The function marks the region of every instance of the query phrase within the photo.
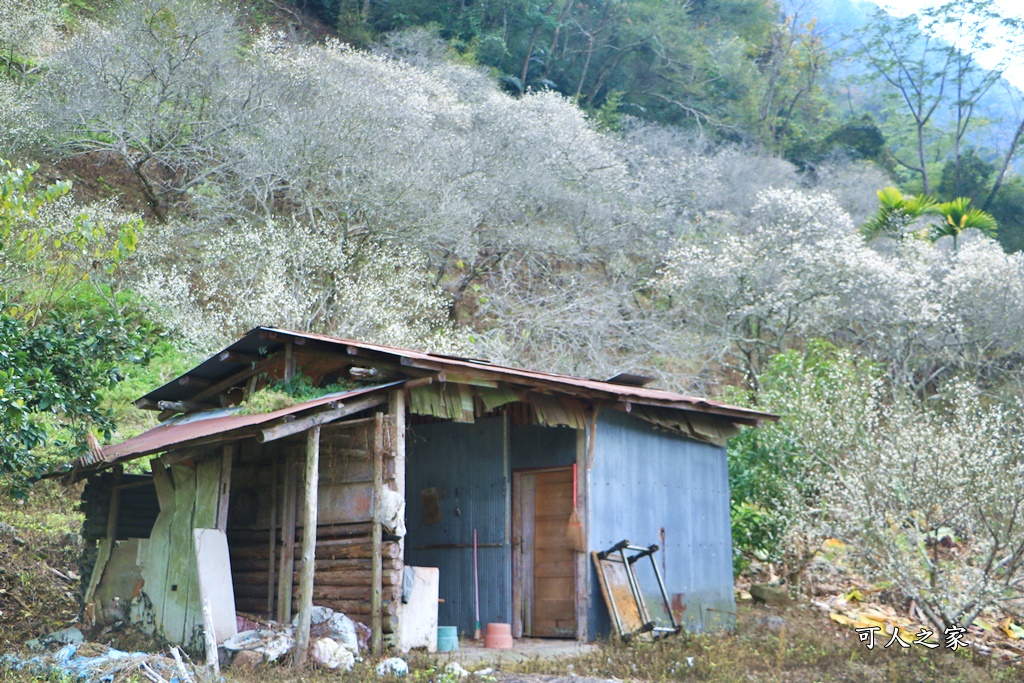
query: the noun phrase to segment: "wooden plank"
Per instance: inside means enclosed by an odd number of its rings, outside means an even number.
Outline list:
[[[534,636],[533,624],[534,581],[534,567],[536,560],[534,517],[536,474],[525,474],[522,478],[523,484],[522,503],[523,509],[522,534],[525,541],[523,545],[523,567],[522,585],[524,604],[524,616],[523,633],[527,636]]]
[[[319,454],[320,429],[318,425],[309,430],[306,450],[305,503],[303,522],[302,566],[300,580],[300,605],[298,630],[296,638],[296,649],[293,659],[294,666],[300,667],[305,663],[309,646],[309,634],[313,604],[313,584],[315,561],[317,515],[318,503]]]
[[[549,578],[564,577],[575,578],[575,558],[569,556],[567,559],[551,562],[539,563],[535,565],[535,575],[541,577]]]
[[[226,444],[222,449],[222,459],[219,496],[216,528],[223,532],[226,532],[227,526],[231,484],[231,476],[235,446],[234,444]]]
[[[523,634],[523,614],[524,610],[523,577],[523,561],[522,502],[523,474],[519,472],[512,472],[512,507],[511,534],[513,559],[512,568],[512,634],[514,638],[521,638]]]
[[[597,574],[602,593],[609,611],[612,615],[612,621],[621,636],[632,634],[643,625],[637,605],[631,591],[626,571],[621,559],[617,559],[613,556],[600,561],[596,550],[592,554],[597,570]]]
[[[371,624],[372,655],[379,656],[382,650],[382,622],[381,618],[382,584],[381,548],[382,538],[382,506],[381,502],[383,487],[383,414],[378,412],[375,416],[375,442],[373,452],[374,471],[373,492],[373,512],[371,584],[372,591],[371,598]]]
[[[559,468],[536,472],[536,492],[533,510],[534,520],[534,550],[532,612],[535,636],[552,637],[576,636],[576,613],[575,598],[576,584],[574,555],[568,544],[566,531],[572,508],[572,468]],[[566,622],[572,629],[566,633]],[[563,623],[556,628],[555,621]]]
[[[194,557],[191,521],[195,512],[196,472],[184,465],[175,465],[171,470],[171,476],[174,486],[173,520],[170,526],[170,541],[167,554],[167,578],[165,586],[164,609],[161,622],[157,624],[157,631],[162,630],[170,643],[183,645],[192,632],[186,633],[186,627],[191,627],[193,622],[189,615],[190,593],[195,561]]]
[[[336,408],[320,412],[306,418],[261,430],[257,438],[262,444],[304,432],[314,427],[330,423],[345,417],[382,404],[387,401],[387,396],[371,396],[342,404]]]
[[[278,481],[279,459],[275,453],[272,457],[272,480],[271,505],[269,529],[268,550],[267,556],[268,572],[266,614],[268,618],[274,616],[275,579],[275,566],[278,531],[277,527],[278,509]]]
[[[204,631],[209,624],[213,629],[214,647],[237,633],[236,608],[234,597],[230,558],[228,552],[227,537],[221,529],[193,529],[193,534],[200,599],[204,609],[209,609],[209,615],[204,614]],[[208,659],[212,653],[207,652]],[[216,650],[212,654],[216,656]]]
[[[589,573],[587,563],[587,556],[585,552],[574,553],[576,572],[575,597],[576,615],[576,637],[578,642],[587,642],[589,637],[587,612],[589,599],[591,595],[589,584]],[[587,468],[587,454],[586,431],[577,429],[576,434],[577,508],[585,534],[588,528],[587,503],[587,483],[589,475]]]
[[[282,525],[282,544],[280,550],[279,567],[278,574],[279,578],[277,598],[277,621],[285,623],[291,621],[291,610],[290,589],[292,578],[294,554],[296,505],[294,456],[289,452],[285,459],[285,473],[283,486]]]
[[[391,457],[392,487],[397,492],[406,500],[406,414],[405,391],[404,387],[400,387],[390,392],[388,407],[388,418],[394,430],[392,448],[391,452],[387,454]],[[404,567],[404,547],[405,538],[403,535],[393,546],[398,568]],[[402,602],[396,599],[397,608],[398,632],[401,633],[401,625],[403,616],[404,606]],[[389,556],[389,548],[392,544],[384,543],[381,548],[381,556],[386,560]],[[436,648],[436,628],[435,630],[435,650]],[[423,574],[417,574],[419,579]]]

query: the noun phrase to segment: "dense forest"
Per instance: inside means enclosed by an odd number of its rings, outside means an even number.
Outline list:
[[[17,495],[32,476],[96,440],[118,439],[153,423],[123,405],[256,324],[272,324],[594,377],[629,371],[656,376],[662,386],[774,410],[780,422],[736,437],[730,450],[737,571],[754,559],[773,563],[795,583],[824,538],[847,542],[865,576],[883,579],[940,625],[967,624],[986,609],[1018,614],[1024,565],[1024,404],[1024,180],[1015,170],[1024,122],[1022,95],[1001,78],[1001,70],[1023,54],[1015,22],[985,0],[955,0],[902,20],[859,3],[744,0],[512,0],[441,2],[414,0],[266,0],[232,6],[207,0],[57,1],[0,0],[0,471]],[[1004,40],[1006,58],[992,69],[979,66],[975,52]],[[864,17],[854,31],[835,18]]]

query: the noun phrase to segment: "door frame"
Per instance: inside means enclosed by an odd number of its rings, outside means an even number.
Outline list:
[[[526,629],[526,620],[532,618],[532,605],[528,604],[527,597],[532,591],[533,578],[532,563],[530,563],[530,571],[526,571],[526,557],[532,554],[532,550],[528,553],[523,541],[524,531],[531,531],[533,523],[533,511],[528,515],[524,515],[524,503],[527,499],[533,503],[532,484],[525,484],[525,476],[548,472],[571,470],[572,464],[556,466],[517,469],[512,471],[511,505],[512,509],[511,529],[512,549],[512,630],[514,638],[522,638]],[[584,592],[580,589],[586,585],[586,556],[582,553],[575,553],[576,557],[574,576],[577,607],[576,614],[576,639],[586,639],[585,605],[581,611],[579,602]],[[578,467],[577,485],[580,489],[581,480]],[[582,499],[578,494],[578,507],[582,507],[579,503]]]

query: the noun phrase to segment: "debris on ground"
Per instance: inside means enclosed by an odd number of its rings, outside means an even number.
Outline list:
[[[339,643],[354,655],[359,653],[360,646],[355,622],[345,615],[328,607],[314,606],[311,611],[310,632],[311,639],[318,638],[328,638]],[[293,629],[297,629],[299,617],[297,615],[292,622]]]
[[[57,651],[23,657],[12,654],[0,656],[0,670],[5,669],[28,673],[41,678],[52,677],[84,681],[91,683],[117,683],[136,677],[141,677],[153,683],[191,683],[202,678],[203,672],[183,660],[176,650],[177,657],[170,657],[160,653],[127,652],[90,643],[68,643]]]
[[[316,665],[329,669],[347,671],[351,670],[355,663],[355,658],[352,652],[339,642],[328,637],[322,637],[314,640],[310,649],[310,657]]]
[[[453,676],[459,679],[464,678],[470,675],[470,672],[463,667],[457,662],[454,661],[447,664],[444,668],[444,672]]]
[[[48,646],[56,644],[62,645],[71,644],[79,644],[84,642],[85,638],[81,631],[75,627],[71,627],[51,633],[47,635],[32,639],[25,642],[25,646],[32,650],[42,650]]]
[[[404,676],[408,673],[409,669],[408,665],[405,660],[397,657],[392,657],[381,661],[376,668],[378,676]]]
[[[222,643],[222,647],[229,652],[236,653],[244,651],[254,652],[261,656],[263,661],[274,662],[290,651],[295,645],[294,635],[291,626],[277,628],[267,627],[252,630],[244,631],[228,638]]]

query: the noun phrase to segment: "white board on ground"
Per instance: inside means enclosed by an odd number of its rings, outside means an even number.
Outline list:
[[[415,648],[426,648],[428,652],[436,652],[437,641],[439,581],[439,569],[431,567],[412,567],[406,566],[405,570],[413,573],[412,589],[408,596],[408,602],[402,605],[399,648],[403,653]]]
[[[218,529],[194,529],[193,534],[200,592],[201,605],[209,605],[216,643],[218,644],[237,633],[237,627],[234,594],[226,534]]]

